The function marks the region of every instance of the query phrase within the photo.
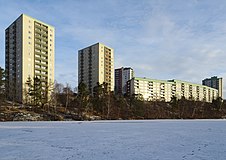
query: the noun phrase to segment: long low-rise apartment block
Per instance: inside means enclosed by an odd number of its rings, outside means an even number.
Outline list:
[[[218,90],[207,86],[187,82],[178,80],[160,80],[145,78],[141,78],[135,77],[133,78],[127,82],[127,94],[132,95],[142,96],[144,100],[150,101],[157,100],[162,100],[167,102],[171,101],[172,96],[173,97],[177,97],[179,99],[184,98],[192,100],[210,102],[218,97]]]

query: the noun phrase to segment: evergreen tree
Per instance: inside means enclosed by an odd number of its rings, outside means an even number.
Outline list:
[[[81,117],[82,112],[88,112],[89,108],[90,99],[89,92],[86,85],[84,83],[80,83],[78,87],[78,94],[77,98],[78,102],[78,112]]]
[[[27,104],[31,105],[32,103],[32,95],[33,97],[32,93],[33,95],[32,91],[33,93],[33,88],[32,79],[29,77],[31,76],[29,76],[25,84],[26,84],[25,87],[24,91],[25,99],[25,104]]]
[[[111,109],[110,98],[111,100],[110,96],[110,92],[108,88],[108,84],[106,83],[100,84],[99,81],[95,87],[94,86],[93,93],[93,105],[96,111],[101,114],[102,118],[107,118],[108,120],[110,113]]]
[[[37,77],[36,76],[32,82],[32,80],[29,76],[26,84],[28,88],[26,93],[28,96],[25,101],[27,101],[29,104],[37,106],[42,106],[48,102],[48,98],[49,94],[50,86],[47,85],[47,82],[41,80],[41,79]]]

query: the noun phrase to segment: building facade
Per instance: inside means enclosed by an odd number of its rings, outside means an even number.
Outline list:
[[[216,76],[213,77],[204,79],[203,81],[202,79],[202,84],[206,86],[211,87],[217,89],[219,93],[219,97],[223,98],[223,78],[219,78]]]
[[[171,101],[172,96],[173,97],[177,97],[179,99],[184,98],[192,100],[199,101],[212,102],[212,100],[217,98],[218,96],[218,90],[207,86],[196,84],[178,80],[158,80],[146,78],[141,78],[135,77],[133,78],[127,82],[127,88],[128,94],[133,95],[137,95],[148,101],[158,100],[162,100],[167,102]]]
[[[98,85],[97,84],[97,83],[101,84],[106,83],[108,86],[108,90],[110,91],[114,91],[114,51],[112,48],[108,47],[107,46],[100,43],[96,43],[98,44],[95,44],[85,48],[78,51],[78,84],[83,83],[88,87],[90,93],[93,93],[93,88]]]
[[[115,93],[117,94],[121,94],[123,95],[127,93],[127,81],[133,78],[134,76],[134,72],[132,68],[128,67],[129,68],[122,68],[124,67],[116,69],[115,70]]]
[[[25,97],[26,97],[25,93],[26,89],[26,83],[29,77],[32,79],[35,77],[39,78],[42,82],[42,86],[45,87],[50,86],[54,81],[54,70],[55,36],[55,31],[54,27],[40,21],[24,14],[23,14],[13,22],[5,31],[5,59],[6,81],[6,90],[7,98],[14,101],[23,102]]]

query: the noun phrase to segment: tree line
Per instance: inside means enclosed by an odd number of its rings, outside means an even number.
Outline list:
[[[145,101],[142,99],[142,95],[116,95],[112,92],[108,90],[108,86],[106,83],[100,84],[98,83],[93,89],[93,93],[90,94],[87,87],[83,82],[79,84],[77,93],[72,89],[68,83],[65,85],[55,82],[55,84],[48,84],[42,81],[43,80],[36,77],[34,78],[28,78],[24,92],[26,94],[24,104],[26,106],[31,110],[35,112],[49,113],[55,115],[60,113],[60,114],[75,120],[109,119],[180,119],[209,118],[226,118],[226,103],[220,98],[217,99],[210,103],[199,101],[189,100],[184,98],[180,99],[173,97],[171,101],[167,102],[158,100],[150,101]],[[3,68],[0,71],[0,107],[5,101],[5,91],[4,87],[5,79],[5,74]]]
[[[172,101],[168,102],[158,100],[152,101],[144,101],[140,96],[134,95],[116,95],[112,92],[109,91],[106,83],[101,84],[97,83],[93,90],[93,94],[90,94],[85,84],[81,82],[78,87],[78,92],[76,95],[67,84],[64,88],[62,84],[57,84],[58,87],[56,87],[57,91],[62,91],[60,92],[55,92],[58,106],[60,105],[70,112],[71,111],[76,112],[80,119],[88,119],[93,116],[97,116],[101,119],[167,119],[165,118],[174,119],[186,119],[205,118],[203,119],[212,118],[224,118],[226,114],[226,103],[220,98],[215,100],[211,103],[200,101],[189,100],[184,98],[178,100],[176,97],[172,97]]]

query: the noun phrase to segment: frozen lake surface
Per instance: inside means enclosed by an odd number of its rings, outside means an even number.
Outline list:
[[[146,121],[103,121],[81,122],[0,122],[0,159],[3,160],[226,160],[226,120],[148,120]]]

